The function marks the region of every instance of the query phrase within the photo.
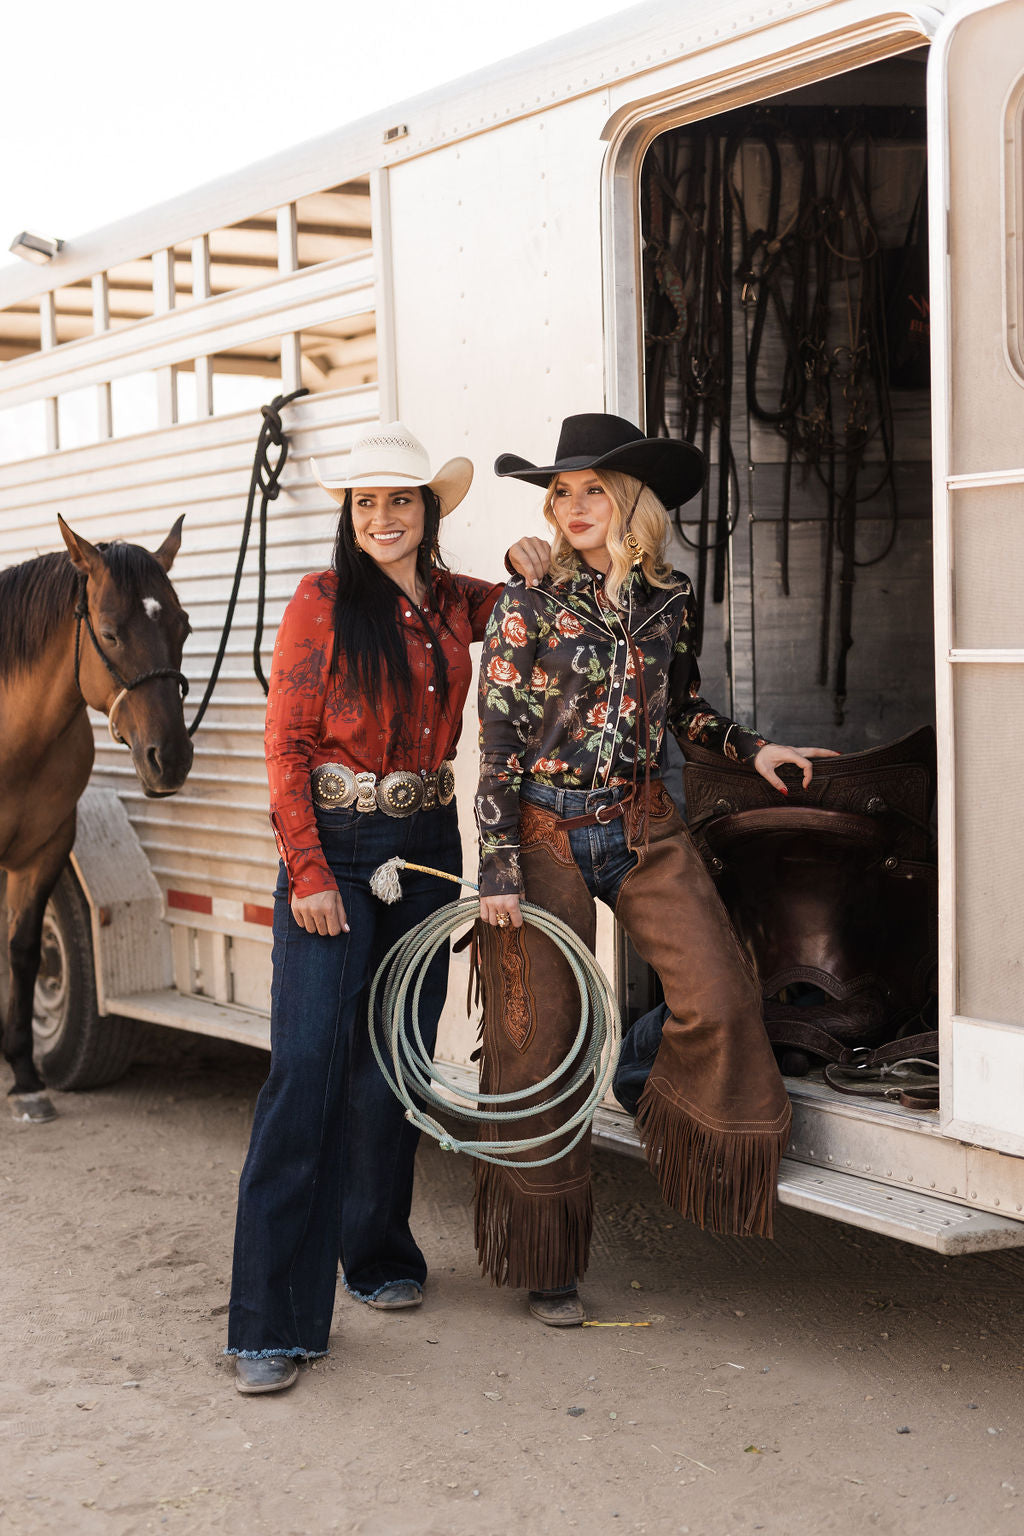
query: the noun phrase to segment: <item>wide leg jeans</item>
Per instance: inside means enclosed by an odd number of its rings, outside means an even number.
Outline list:
[[[380,961],[400,936],[460,893],[449,881],[407,870],[401,873],[403,900],[386,906],[369,892],[369,878],[378,865],[395,855],[454,874],[462,872],[455,802],[401,819],[349,809],[317,813],[319,836],[346,909],[350,932],[333,938],[309,933],[292,917],[283,867],[275,894],[270,1073],[258,1097],[248,1153],[239,1184],[227,1353],[256,1357],[272,1355],[317,1356],[327,1351],[340,1260],[347,1289],[369,1301],[392,1281],[411,1281],[422,1288],[428,1270],[409,1226],[417,1132],[410,1126],[372,1056],[367,1024],[368,990]],[[445,947],[431,963],[420,998],[420,1029],[432,1050],[447,988],[448,955]]]

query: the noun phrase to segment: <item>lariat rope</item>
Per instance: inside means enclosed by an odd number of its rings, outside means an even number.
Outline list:
[[[401,937],[385,956],[374,977],[369,998],[370,1041],[383,1077],[406,1110],[406,1120],[438,1141],[443,1151],[464,1152],[482,1161],[521,1168],[542,1167],[560,1160],[583,1139],[612,1080],[621,1042],[621,1027],[614,990],[586,945],[561,918],[530,902],[521,902],[523,920],[547,935],[568,963],[580,993],[580,1018],[577,1032],[563,1060],[540,1082],[510,1093],[484,1093],[452,1080],[434,1060],[422,1036],[419,1017],[421,991],[431,962],[454,932],[479,915],[479,900],[461,899],[442,907]],[[553,1131],[531,1137],[506,1136],[495,1140],[461,1139],[439,1122],[432,1110],[466,1121],[472,1128],[483,1124],[513,1127],[516,1121],[549,1114],[580,1093],[584,1098]],[[388,903],[402,899],[398,871],[404,868],[448,880],[475,892],[479,889],[472,881],[395,857],[379,867],[370,880],[371,892]],[[553,1142],[556,1148],[545,1155],[524,1159],[523,1153],[538,1152]]]

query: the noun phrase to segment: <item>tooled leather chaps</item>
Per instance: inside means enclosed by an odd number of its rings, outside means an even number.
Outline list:
[[[629,843],[638,860],[617,889],[615,916],[661,979],[670,1011],[636,1118],[650,1163],[666,1201],[682,1214],[719,1232],[771,1234],[778,1164],[790,1130],[790,1106],[763,1027],[758,982],[686,829],[661,782],[655,780],[641,804],[630,806]],[[588,1136],[556,1163],[537,1168],[476,1164],[476,1238],[481,1264],[495,1283],[545,1290],[574,1283],[586,1270],[592,1223]],[[538,1083],[562,1062],[579,1026],[580,994],[564,957],[536,927],[482,929],[479,938],[484,1000],[481,1082],[484,1092],[505,1092]],[[593,948],[595,905],[572,854],[568,835],[552,812],[521,804],[520,841],[526,899],[562,917]],[[552,1129],[537,1118],[517,1123],[524,1137]]]

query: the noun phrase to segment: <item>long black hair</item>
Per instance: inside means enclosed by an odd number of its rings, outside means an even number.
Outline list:
[[[353,688],[362,693],[376,710],[381,704],[385,680],[405,704],[411,704],[411,677],[407,651],[398,620],[396,595],[408,601],[405,594],[370,555],[356,543],[352,519],[352,491],[347,489],[339,517],[332,562],[338,579],[333,618],[335,640],[331,663],[331,674],[338,677],[340,658],[344,656]],[[438,549],[441,503],[429,485],[420,487],[424,505],[424,529],[417,556],[417,572],[426,590],[423,605],[415,610],[431,641],[435,692],[442,710],[448,702],[447,670],[436,626],[446,626],[447,583],[441,583],[439,602],[433,578],[435,571],[448,571]]]

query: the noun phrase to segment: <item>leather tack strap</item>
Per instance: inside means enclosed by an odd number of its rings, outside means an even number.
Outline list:
[[[773,1045],[806,1050],[836,1064],[879,1066],[934,1052],[938,1050],[938,1035],[936,1031],[929,1031],[889,1042],[866,1052],[861,1048],[852,1048],[839,1041],[819,1027],[789,1018],[784,1021],[766,1020],[765,1026],[769,1039]]]
[[[555,828],[560,831],[567,831],[597,825],[604,825],[622,817],[633,799],[632,791],[621,800],[612,804],[598,807],[594,812],[579,816],[561,819],[555,821]]]

